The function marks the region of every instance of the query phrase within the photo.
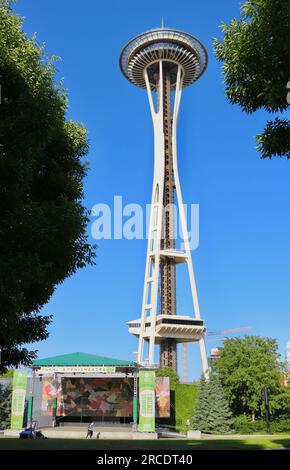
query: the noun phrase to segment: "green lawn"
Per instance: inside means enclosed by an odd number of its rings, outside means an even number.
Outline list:
[[[132,449],[141,450],[154,450],[152,449],[166,450],[249,450],[277,448],[277,449],[290,448],[290,435],[281,435],[266,437],[260,437],[232,439],[216,439],[218,440],[208,439],[196,440],[164,439],[156,441],[106,440],[64,439],[30,440],[22,440],[14,438],[4,438],[0,439],[0,450],[42,450],[46,449],[53,450],[79,450],[83,449],[94,450],[128,450]]]

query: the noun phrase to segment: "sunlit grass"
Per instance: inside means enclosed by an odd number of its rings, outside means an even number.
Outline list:
[[[290,448],[290,435],[282,434],[268,437],[238,438],[190,440],[170,439],[163,439],[155,441],[110,440],[100,440],[94,439],[90,440],[80,439],[60,439],[34,440],[22,440],[15,438],[4,438],[0,439],[0,450],[87,450],[128,450],[132,449],[139,450],[152,450],[156,449],[165,450],[244,450]]]

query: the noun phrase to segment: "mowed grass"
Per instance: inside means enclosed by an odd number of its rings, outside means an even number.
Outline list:
[[[248,450],[271,449],[281,449],[290,448],[290,435],[281,435],[265,437],[242,438],[212,439],[193,440],[179,439],[163,439],[155,441],[110,440],[101,440],[94,439],[90,440],[80,439],[58,439],[36,440],[22,440],[15,438],[4,438],[0,439],[0,450],[86,450],[164,450],[168,451],[179,450],[191,451],[196,450]]]

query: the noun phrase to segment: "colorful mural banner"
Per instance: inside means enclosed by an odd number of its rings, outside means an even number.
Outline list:
[[[22,429],[23,425],[23,418],[24,412],[26,391],[27,379],[27,375],[26,371],[14,371],[13,380],[12,396],[11,417],[11,429]]]
[[[57,416],[88,416],[95,417],[99,416],[114,417],[133,417],[134,386],[132,378],[114,378],[66,377],[50,375],[45,375],[42,381],[42,415],[49,416],[53,416],[53,404],[56,399],[57,403],[57,408],[56,412]],[[155,418],[170,418],[170,386],[168,377],[155,377]],[[139,411],[136,407],[135,412]]]
[[[58,385],[53,378],[46,378],[43,382],[42,407],[42,414],[52,416],[53,401],[57,397],[57,416],[84,416],[101,417],[105,416],[116,417],[130,417],[133,413],[133,382],[131,378],[91,378],[87,377],[81,378],[69,378],[63,377]]]
[[[155,382],[155,398],[156,408],[155,412],[157,418],[170,418],[170,384],[169,377],[156,377]]]
[[[139,376],[139,432],[155,432],[155,371],[140,371]]]
[[[41,407],[42,415],[47,416],[53,416],[53,407],[56,400],[57,403],[57,408],[56,412],[59,416],[63,415],[62,403],[63,401],[62,396],[62,392],[61,381],[59,377],[57,379],[52,375],[43,377],[42,384],[42,402]]]

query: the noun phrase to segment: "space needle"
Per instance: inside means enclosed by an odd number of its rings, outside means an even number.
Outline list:
[[[208,375],[208,367],[204,336],[206,331],[200,312],[186,219],[178,171],[177,152],[177,125],[182,89],[196,82],[203,74],[207,66],[207,51],[200,41],[190,34],[175,29],[167,28],[162,24],[161,29],[155,29],[142,33],[128,42],[123,49],[120,56],[120,68],[125,77],[133,84],[147,91],[154,131],[154,171],[145,273],[141,317],[128,322],[129,332],[139,338],[137,362],[152,367],[156,366],[155,353],[155,345],[160,344],[160,358],[159,365],[177,370],[177,343],[199,342],[203,374]],[[193,317],[189,315],[181,315],[177,314],[176,284],[177,264],[187,263],[194,313]],[[176,247],[175,227],[176,221],[174,206],[178,209],[183,242],[183,250]],[[148,343],[148,351],[144,350]]]

